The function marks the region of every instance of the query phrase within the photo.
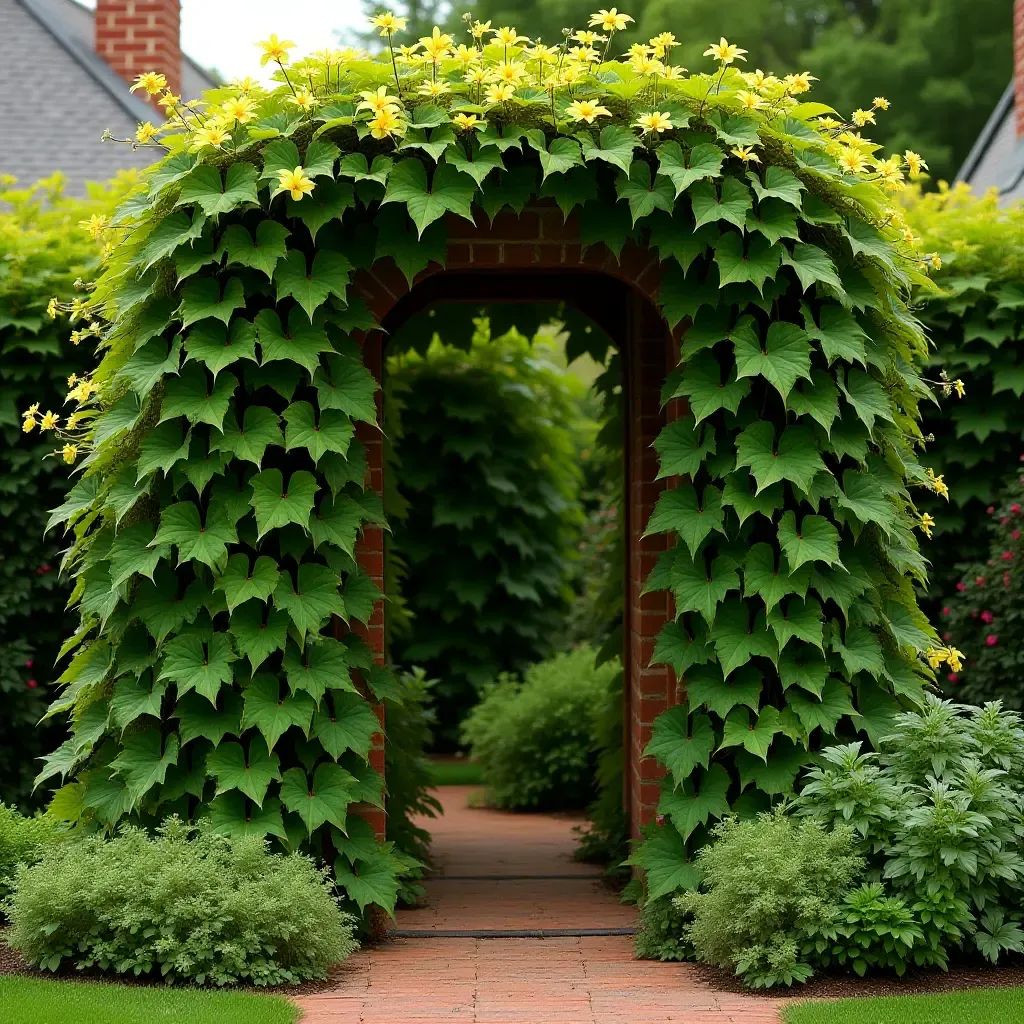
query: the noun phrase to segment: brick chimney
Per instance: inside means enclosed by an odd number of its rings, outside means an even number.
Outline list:
[[[170,90],[179,95],[181,90],[180,0],[97,0],[95,16],[95,47],[98,54],[123,78],[131,84],[139,74],[149,71],[161,72],[166,76]]]
[[[1014,6],[1013,25],[1014,49],[1014,93],[1016,133],[1018,140],[1024,138],[1024,0],[1015,0]]]

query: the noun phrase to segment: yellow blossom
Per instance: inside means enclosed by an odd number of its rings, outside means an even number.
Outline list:
[[[936,475],[933,469],[929,468],[926,473],[929,486],[939,495],[947,499],[949,498],[949,489],[943,480],[944,474]]]
[[[524,50],[524,56],[529,60],[536,60],[542,65],[555,63],[558,57],[558,49],[548,46],[538,41],[533,46]]]
[[[588,24],[592,27],[596,26],[609,33],[626,30],[627,24],[634,21],[632,16],[620,12],[614,7],[608,10],[602,9],[591,15]]]
[[[489,72],[486,68],[480,67],[475,67],[466,72],[462,80],[468,84],[477,85],[486,84],[489,80],[490,76]]]
[[[577,121],[584,121],[591,125],[598,116],[612,116],[610,111],[604,106],[588,100],[570,102],[565,111],[568,117]]]
[[[646,134],[661,133],[673,127],[670,117],[665,113],[658,111],[653,111],[639,117],[635,123],[635,127],[642,129]]]
[[[585,46],[576,46],[571,48],[567,51],[571,57],[576,60],[585,63],[590,63],[600,61],[600,56],[593,47]]]
[[[928,169],[927,165],[920,155],[908,149],[904,154],[904,160],[906,163],[911,177],[916,178],[924,171]]]
[[[71,332],[70,339],[69,339],[74,346],[76,346],[80,343],[84,336],[84,332],[76,330]]]
[[[491,31],[491,21],[481,22],[478,20],[473,23],[469,30],[473,38],[477,40],[481,40],[485,34]]]
[[[138,143],[143,145],[149,143],[158,133],[158,129],[150,122],[148,121],[143,123],[139,123],[135,134],[135,138]]]
[[[931,669],[936,670],[947,660],[948,654],[945,648],[930,648],[925,651],[925,657]]]
[[[40,406],[38,402],[34,403],[22,414],[23,418],[33,418],[38,414]]]
[[[864,172],[867,168],[867,162],[859,150],[852,148],[845,148],[838,158],[839,165],[845,173],[859,173]]]
[[[221,109],[225,117],[240,124],[246,124],[255,117],[255,108],[252,100],[246,96],[226,100]]]
[[[870,123],[875,123],[875,117],[873,111],[867,111],[859,108],[852,113],[852,122],[858,126],[862,127]]]
[[[232,86],[238,90],[241,94],[245,95],[258,90],[259,86],[257,81],[250,76],[246,76],[240,79],[237,79],[232,82]]]
[[[641,57],[646,57],[654,53],[654,48],[646,44],[640,43],[634,43],[627,50],[627,56],[631,59]]]
[[[78,453],[78,447],[74,444],[65,444],[61,451],[62,456],[65,463],[70,464],[74,463]]]
[[[965,387],[964,382],[960,379],[953,380],[952,386],[958,398],[963,398],[965,394]]]
[[[384,110],[398,110],[400,101],[395,97],[387,95],[387,85],[382,85],[375,91],[363,91],[359,94],[363,100],[356,106],[356,111],[369,110],[374,113],[378,113]]]
[[[74,412],[67,418],[66,425],[66,429],[70,431],[76,429],[78,426],[82,415],[78,412]]]
[[[592,31],[585,30],[581,30],[574,33],[572,38],[587,47],[591,47],[598,43],[607,41],[606,37]]]
[[[650,39],[649,43],[655,52],[661,51],[660,55],[679,43],[673,33],[665,31]]]
[[[919,517],[919,526],[926,537],[930,539],[932,535],[932,531],[935,524],[934,518],[928,513],[921,513]]]
[[[56,428],[59,424],[60,418],[58,414],[48,410],[43,416],[40,422],[40,429],[45,432]]]
[[[955,672],[961,671],[963,663],[963,653],[956,648],[951,646],[946,650],[947,661],[951,669]]]
[[[812,81],[817,81],[818,79],[807,72],[786,75],[782,82],[790,94],[796,95],[804,93],[810,90]]]
[[[172,114],[179,105],[181,100],[180,96],[168,91],[158,100],[158,105],[164,107],[168,115]]]
[[[492,39],[493,43],[506,47],[511,46],[515,46],[521,43],[531,43],[527,37],[519,36],[515,28],[506,26],[492,31]]]
[[[734,146],[730,151],[732,155],[745,162],[761,162],[759,157],[753,152],[753,148],[748,146]]]
[[[260,58],[261,67],[272,61],[276,62],[283,66],[288,63],[290,49],[294,48],[296,44],[290,40],[281,40],[275,33],[271,33],[266,40],[261,41],[256,44],[263,52]]]
[[[873,97],[873,106],[882,110],[888,110],[890,106],[890,102],[887,98],[880,96]]]
[[[424,81],[418,88],[417,92],[421,95],[431,98],[437,98],[450,92],[450,87],[448,83],[440,81]]]
[[[190,149],[196,151],[206,146],[221,147],[228,138],[228,133],[221,125],[207,125],[195,131]]]
[[[491,104],[505,102],[511,100],[515,92],[515,87],[509,84],[498,83],[489,85],[486,91],[485,96],[486,101]]]
[[[48,302],[46,309],[46,313],[51,319],[55,319],[58,313],[58,303],[56,297],[51,297]]]
[[[74,387],[77,383],[79,379],[75,373],[72,373],[67,379],[67,386],[70,388]]]
[[[510,84],[514,86],[519,85],[525,73],[525,68],[520,64],[505,61],[500,63],[488,73],[488,80],[494,82]]]
[[[704,56],[712,56],[724,65],[730,64],[737,60],[746,60],[744,56],[748,51],[728,42],[723,35],[718,44],[710,44],[707,50],[704,51]]]
[[[763,106],[764,102],[761,97],[754,93],[744,90],[738,90],[735,95],[745,109],[750,110],[755,110]]]
[[[167,88],[168,83],[165,75],[155,72],[147,72],[137,76],[133,84],[130,88],[130,93],[140,89],[153,97]]]
[[[438,27],[434,26],[432,35],[419,38],[419,43],[423,48],[430,60],[436,63],[443,59],[449,52],[453,41],[451,36],[441,33]]]
[[[402,134],[403,128],[403,123],[394,108],[386,108],[379,111],[369,123],[370,134],[375,139],[379,140],[396,135]]]
[[[630,62],[633,69],[638,75],[659,75],[664,69],[664,63],[655,57],[637,55],[632,58]]]
[[[393,12],[386,11],[370,18],[370,23],[372,27],[379,29],[380,37],[389,36],[397,32],[403,31],[406,27],[407,21],[407,17],[396,16]]]
[[[465,44],[461,43],[452,51],[451,56],[465,67],[469,67],[479,60],[480,55],[478,50]]]
[[[37,427],[38,423],[34,417],[27,417],[23,419],[23,424],[22,428],[23,432],[27,434],[32,432]]]
[[[829,116],[825,116],[817,119],[813,122],[818,128],[828,131],[833,131],[842,127],[841,122]]]
[[[419,44],[415,44],[410,46],[403,45],[399,46],[397,55],[394,58],[397,63],[408,64],[416,64],[421,58],[418,53]],[[422,60],[429,60],[429,57],[423,57]]]
[[[290,102],[304,112],[309,113],[315,108],[318,103],[317,99],[309,88],[304,87],[297,90],[294,95],[289,98]]]
[[[305,175],[304,168],[300,165],[291,170],[283,169],[277,171],[280,189],[289,193],[293,200],[298,201],[315,189],[315,183]]]
[[[468,114],[461,112],[456,114],[452,118],[452,123],[459,131],[467,131],[472,130],[484,124],[476,114]]]
[[[914,234],[913,230],[909,227],[903,229],[903,239],[909,244],[916,247],[920,243],[920,238]]]

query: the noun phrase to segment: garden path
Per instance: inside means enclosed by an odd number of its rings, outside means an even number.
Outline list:
[[[635,924],[635,909],[621,905],[593,867],[572,861],[574,816],[505,813],[467,806],[473,787],[445,787],[437,791],[445,811],[440,819],[423,823],[432,833],[437,872],[427,882],[425,907],[398,912],[393,939],[363,949],[347,962],[334,988],[297,1000],[305,1012],[302,1024],[434,1024],[457,1021],[489,1024],[774,1024],[778,1019],[778,1001],[715,990],[699,981],[692,966],[633,960],[631,930]]]

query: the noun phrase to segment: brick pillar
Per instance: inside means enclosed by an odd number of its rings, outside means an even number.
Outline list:
[[[1015,0],[1013,16],[1015,104],[1015,115],[1016,135],[1018,139],[1024,138],[1024,0]]]
[[[380,590],[384,591],[384,530],[378,526],[364,526],[356,545],[355,553],[358,564],[370,577]],[[383,494],[383,436],[380,430],[368,423],[357,423],[355,437],[366,447],[368,468],[367,485],[379,494]],[[384,601],[377,601],[367,626],[353,620],[352,629],[366,640],[377,664],[385,664]],[[363,362],[380,384],[382,378],[382,356],[383,342],[380,333],[372,333],[363,342]],[[375,703],[374,710],[381,725],[381,731],[373,737],[370,753],[370,765],[384,777],[385,773],[384,705]],[[385,810],[362,804],[359,808],[359,813],[373,825],[378,838],[384,839],[386,817]],[[382,393],[378,392],[376,398],[378,424],[383,423]]]
[[[180,0],[96,0],[95,24],[95,51],[123,78],[131,84],[140,73],[155,71],[167,76],[169,90],[178,95],[181,91]]]
[[[643,756],[655,717],[677,702],[677,684],[672,670],[666,666],[649,667],[656,639],[664,623],[673,617],[672,597],[665,593],[642,595],[643,586],[661,554],[671,545],[667,535],[642,536],[665,481],[657,481],[658,461],[652,445],[669,415],[661,408],[660,393],[668,368],[675,365],[674,346],[665,325],[649,304],[637,296],[633,303],[626,367],[627,415],[627,497],[628,503],[626,645],[627,724],[626,781],[632,835],[638,836],[640,826],[653,820],[660,793],[659,782],[664,772],[653,758]]]

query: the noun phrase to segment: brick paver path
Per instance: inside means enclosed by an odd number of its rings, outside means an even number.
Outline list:
[[[302,1024],[428,1024],[461,1021],[477,1024],[722,1024],[777,1024],[779,1003],[772,1000],[717,991],[699,982],[688,965],[635,961],[629,935],[506,938],[440,937],[437,932],[626,929],[635,925],[635,910],[620,904],[593,867],[573,862],[573,826],[580,820],[562,816],[504,813],[468,807],[469,787],[446,787],[439,791],[446,814],[439,820],[424,823],[431,831],[438,874],[427,882],[426,907],[397,913],[396,930],[415,937],[399,938],[364,949],[350,959],[334,989],[298,999],[305,1013]]]

